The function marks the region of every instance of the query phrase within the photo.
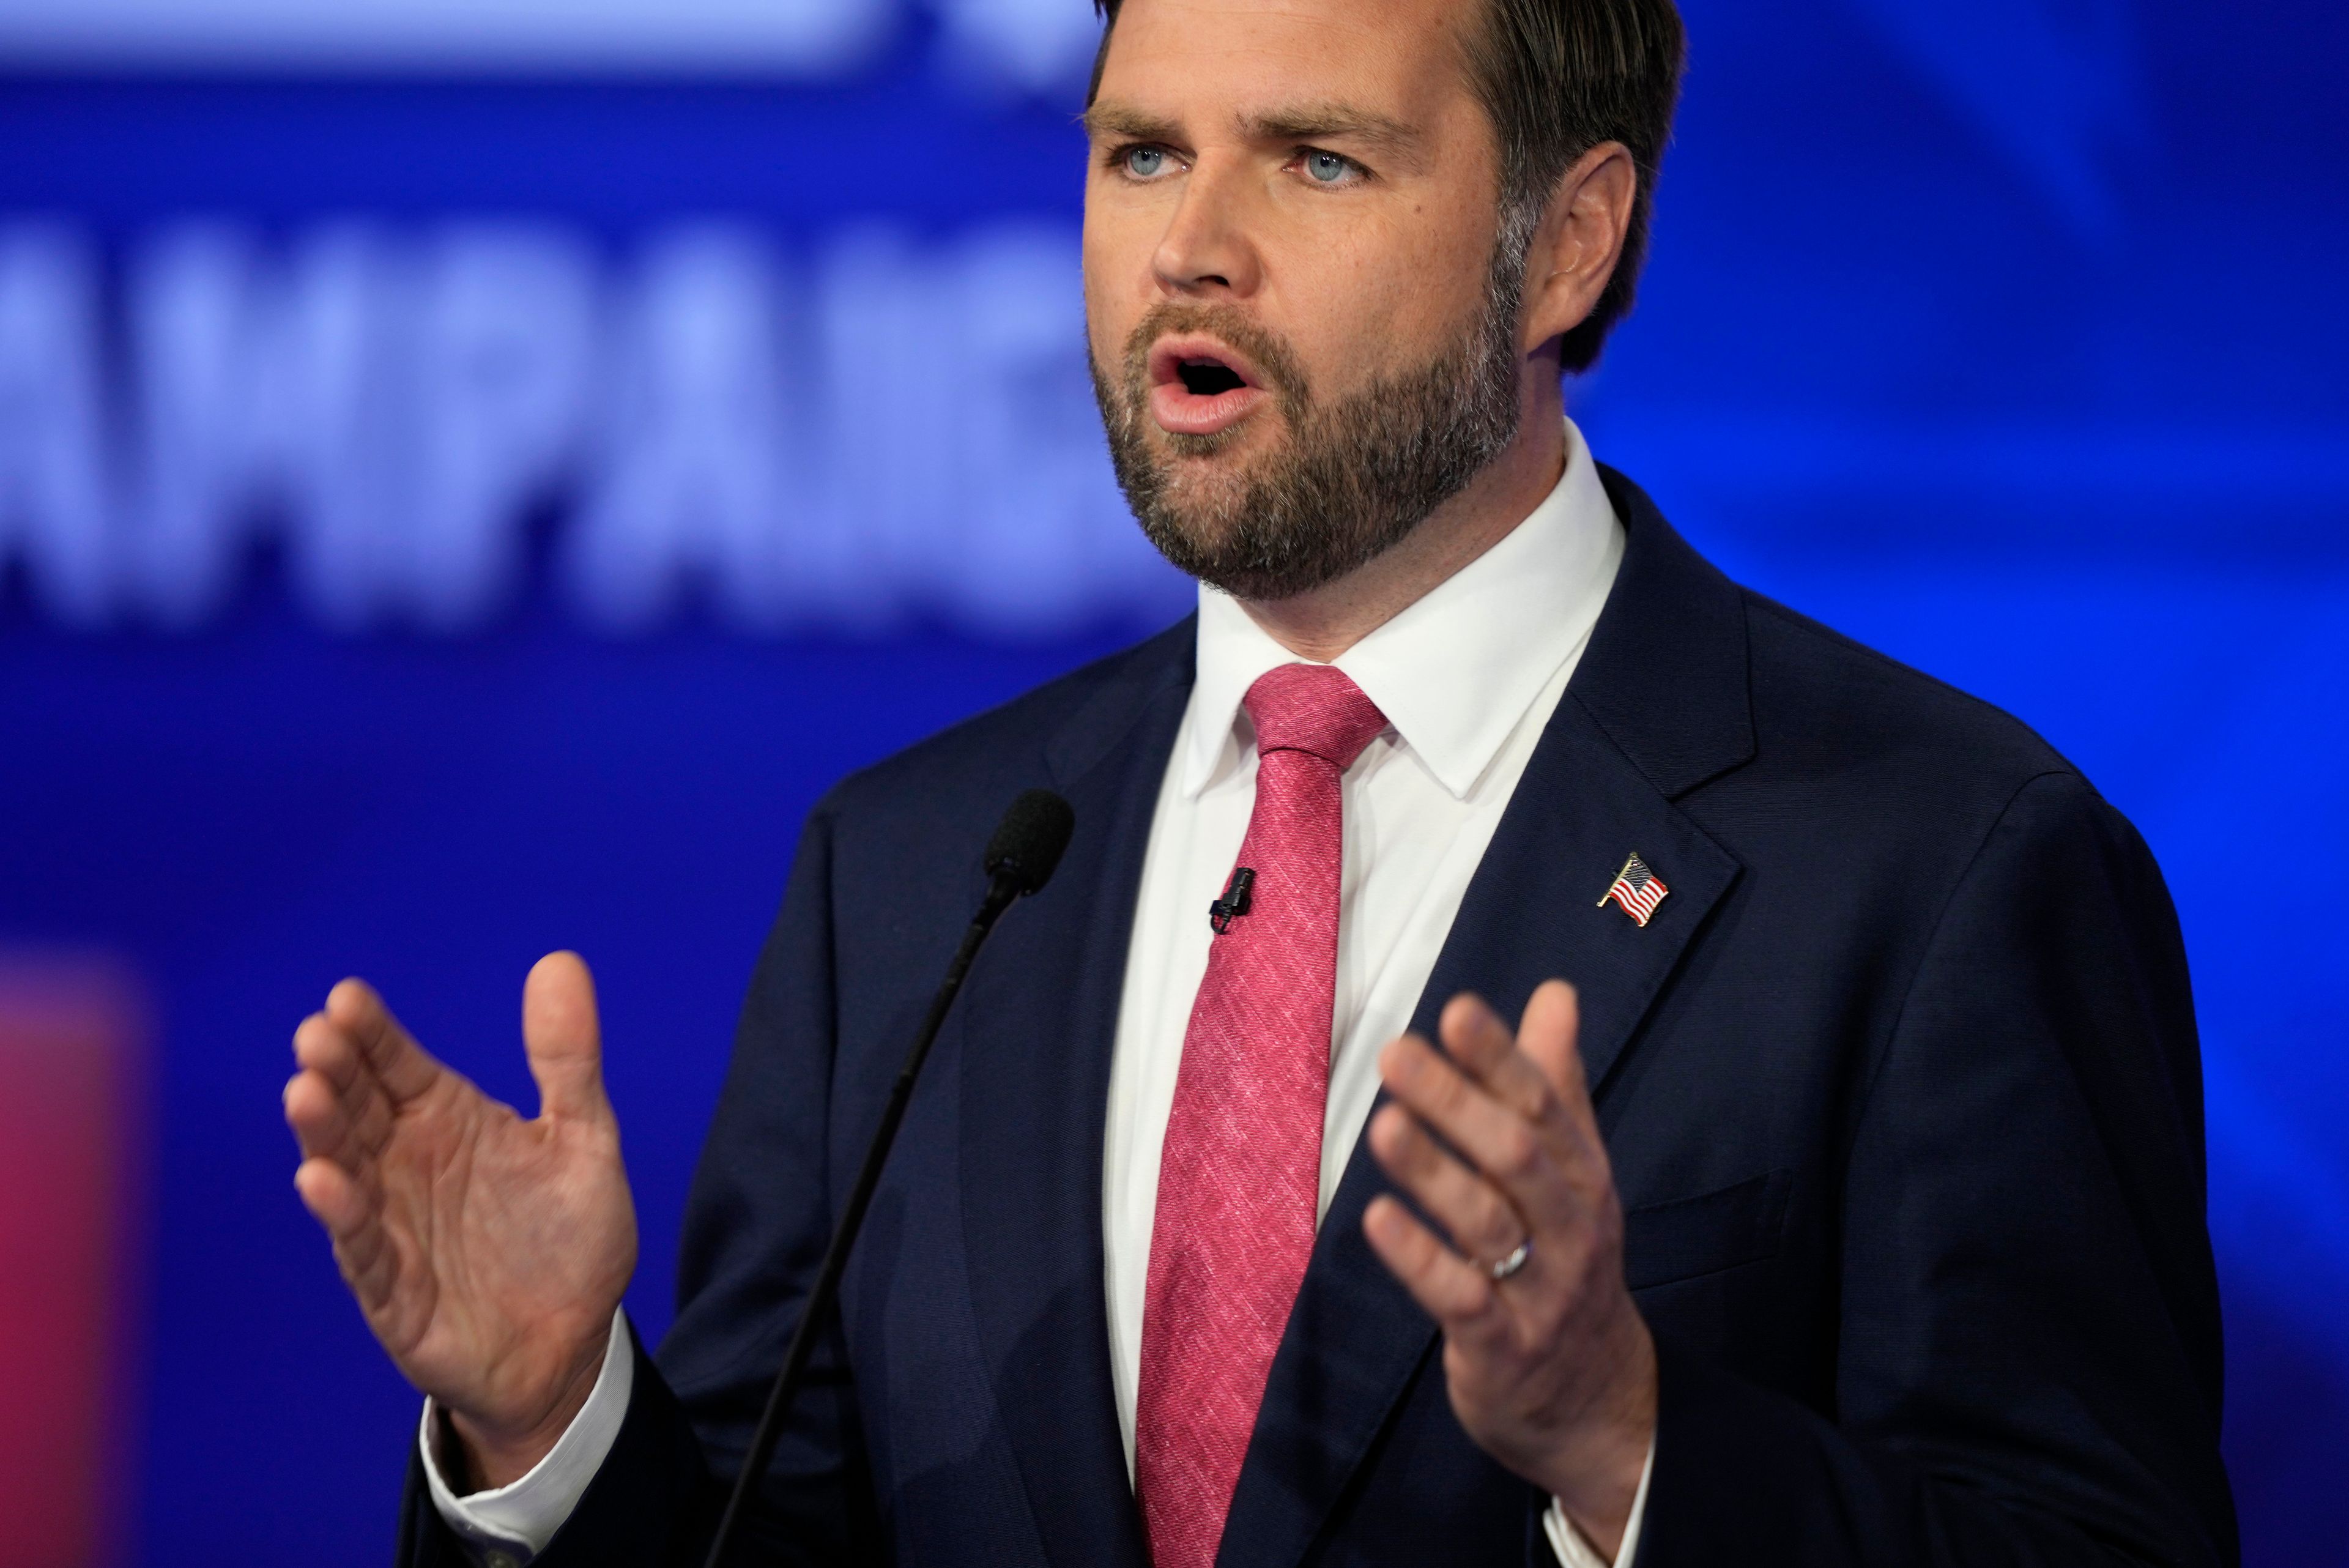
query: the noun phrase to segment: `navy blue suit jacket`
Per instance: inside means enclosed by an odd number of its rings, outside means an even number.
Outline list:
[[[1628,1282],[1662,1353],[1659,1441],[1639,1568],[1773,1563],[2230,1563],[2239,1552],[2220,1453],[2220,1324],[2205,1220],[2199,1068],[2185,961],[2168,892],[2140,837],[2066,762],[2019,723],[1733,585],[1687,547],[1635,486],[1607,474],[1629,541],[1618,584],[1464,899],[1416,1012],[1420,1031],[1464,989],[1511,1012],[1552,975],[1581,988],[1585,1062],[1627,1215]],[[1011,797],[1045,784],[1074,805],[1076,835],[1050,887],[1008,914],[940,1035],[847,1273],[841,1314],[765,1482],[749,1562],[1143,1568],[1148,1553],[1121,1453],[1107,1337],[1100,1170],[1112,1036],[1147,826],[1194,672],[1189,622],[848,778],[814,810],[752,987],[689,1207],[676,1324],[657,1364],[639,1348],[634,1399],[612,1455],[542,1564],[696,1564],[904,1049],[983,886],[978,853]],[[1471,1443],[1448,1406],[1434,1326],[1369,1251],[1360,1220],[1383,1174],[1359,1148],[1327,1217],[1268,1386],[1218,1560],[1228,1567],[1545,1563],[1539,1495]],[[1647,929],[1596,901],[1634,850],[1671,888]],[[410,1475],[402,1563],[456,1563],[458,1549]]]

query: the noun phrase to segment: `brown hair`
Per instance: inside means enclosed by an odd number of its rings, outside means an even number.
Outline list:
[[[1638,188],[1621,256],[1598,305],[1562,341],[1562,364],[1569,371],[1584,370],[1596,361],[1609,332],[1631,306],[1651,227],[1652,194],[1677,103],[1685,49],[1684,33],[1674,0],[1485,0],[1485,25],[1464,40],[1471,82],[1495,127],[1501,160],[1502,241],[1524,250],[1559,179],[1588,151],[1611,140],[1626,146],[1638,171]],[[1087,101],[1096,93],[1121,0],[1094,0],[1105,26]]]

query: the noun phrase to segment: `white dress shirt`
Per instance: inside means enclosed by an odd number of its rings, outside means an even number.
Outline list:
[[[1405,1029],[1485,850],[1587,643],[1622,558],[1623,535],[1579,431],[1568,422],[1566,472],[1541,505],[1488,551],[1335,660],[1387,717],[1391,726],[1343,774],[1344,830],[1331,1062],[1320,1163],[1319,1210],[1325,1214],[1378,1093],[1377,1053]],[[1296,659],[1226,594],[1200,589],[1195,683],[1161,786],[1144,858],[1115,1039],[1104,1141],[1103,1219],[1112,1380],[1130,1475],[1143,1307],[1160,1158],[1193,1001],[1205,973],[1212,935],[1206,913],[1234,866],[1253,808],[1257,753],[1241,699],[1257,676]],[[513,1486],[463,1500],[448,1493],[424,1445],[434,1502],[454,1529],[474,1542],[510,1541],[523,1556],[543,1548],[608,1450],[626,1406],[608,1358],[605,1375],[556,1454]],[[1604,1568],[1554,1505],[1544,1523],[1565,1568]],[[1630,1564],[1645,1505],[1645,1473],[1616,1563]]]

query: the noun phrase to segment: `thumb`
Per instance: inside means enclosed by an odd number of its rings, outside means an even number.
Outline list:
[[[523,1002],[523,1031],[529,1068],[541,1092],[541,1115],[559,1119],[596,1120],[611,1116],[601,1076],[599,1024],[592,979],[585,962],[575,953],[559,950],[538,961],[526,979]]]
[[[1588,1103],[1583,1065],[1578,1051],[1578,998],[1574,987],[1561,979],[1545,981],[1531,996],[1521,1020],[1517,1039],[1518,1048],[1532,1059],[1569,1108]]]

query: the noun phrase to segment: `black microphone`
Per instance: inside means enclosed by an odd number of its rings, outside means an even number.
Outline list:
[[[897,1079],[797,1324],[705,1563],[705,1568],[719,1568],[747,1511],[748,1501],[771,1461],[782,1420],[804,1376],[816,1335],[833,1310],[848,1252],[854,1242],[926,1054],[978,950],[1001,914],[1020,897],[1040,891],[1053,874],[1073,832],[1074,812],[1064,799],[1047,790],[1030,789],[1013,801],[987,847],[984,864],[991,883],[936,992]]]

